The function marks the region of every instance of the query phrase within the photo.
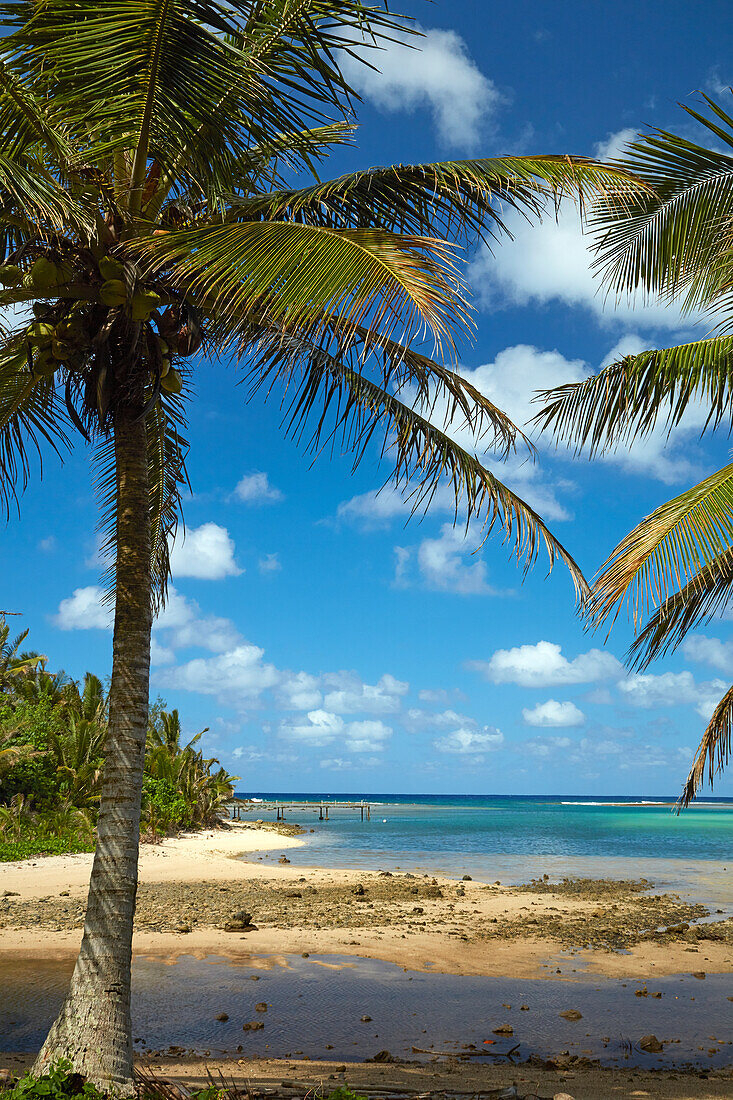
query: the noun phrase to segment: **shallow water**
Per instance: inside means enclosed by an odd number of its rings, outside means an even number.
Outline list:
[[[410,972],[385,962],[334,956],[242,956],[236,961],[211,956],[206,961],[183,955],[174,961],[137,957],[133,969],[133,1015],[136,1050],[166,1050],[170,1044],[213,1055],[237,1053],[287,1057],[300,1052],[315,1059],[361,1060],[387,1047],[396,1056],[421,1059],[431,1056],[412,1053],[412,1047],[458,1050],[465,1043],[500,1051],[519,1043],[518,1058],[567,1052],[599,1058],[606,1065],[679,1066],[687,1064],[714,1066],[731,1064],[731,1046],[710,1039],[731,1040],[730,975],[710,975],[703,981],[686,974],[647,983],[649,992],[661,991],[661,999],[634,996],[642,983],[592,978],[582,974],[578,957],[561,962],[564,980],[517,980]],[[0,1006],[0,1047],[9,1050],[37,1050],[60,1006],[70,974],[70,963],[28,963],[0,973],[3,996]],[[644,1054],[636,1045],[641,1036],[650,1033],[669,1043],[661,1055]],[[265,1022],[262,1032],[243,1032],[242,1023],[252,1020]],[[582,1012],[581,1021],[565,1021],[558,1013],[569,1008]],[[507,1023],[515,1029],[511,1039],[495,1035],[492,1030]],[[256,1013],[254,1004],[265,1001],[268,1013]],[[229,1021],[216,1022],[215,1015],[227,1012]]]
[[[658,890],[673,890],[733,912],[733,802],[694,806],[679,817],[666,805],[611,804],[607,802],[517,797],[492,799],[433,797],[431,803],[408,803],[403,796],[384,796],[381,802],[372,801],[371,821],[361,821],[358,811],[332,810],[329,822],[320,822],[318,807],[289,814],[287,818],[313,830],[303,848],[288,850],[288,857],[294,865],[422,871],[456,878],[466,873],[479,880],[512,883],[543,875],[652,879]],[[273,819],[274,815],[255,810],[251,816]]]

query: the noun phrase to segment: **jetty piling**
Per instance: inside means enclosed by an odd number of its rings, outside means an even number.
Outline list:
[[[323,800],[311,802],[304,801],[282,802],[278,800],[268,801],[257,801],[234,797],[226,804],[226,808],[233,820],[242,821],[242,815],[255,811],[263,813],[275,813],[276,821],[286,821],[286,813],[297,813],[318,812],[320,821],[329,821],[329,812],[333,810],[351,810],[359,812],[361,822],[371,821],[371,804],[363,800],[356,802],[327,801]]]

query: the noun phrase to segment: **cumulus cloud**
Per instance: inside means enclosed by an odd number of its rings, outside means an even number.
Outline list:
[[[163,670],[155,675],[156,686],[215,696],[223,703],[240,708],[257,704],[263,692],[278,685],[283,677],[275,666],[263,660],[264,650],[246,642],[229,651],[210,658],[195,658],[174,668]]]
[[[697,684],[689,670],[677,673],[667,672],[659,674],[635,674],[618,683],[618,689],[623,699],[632,705],[646,709],[663,706],[693,705],[702,718],[708,719],[718,702],[729,686],[725,681],[718,679]]]
[[[559,702],[553,699],[548,699],[545,703],[539,704],[531,709],[524,708],[522,712],[524,720],[527,725],[538,727],[575,727],[584,724],[586,715],[570,701]]]
[[[154,630],[165,632],[165,645],[172,649],[195,647],[205,648],[213,652],[223,652],[236,646],[241,639],[239,634],[231,620],[213,615],[202,615],[198,603],[185,597],[171,584],[168,589],[166,603],[154,623]],[[170,663],[159,660],[155,663]]]
[[[62,600],[53,621],[56,626],[63,630],[84,629],[111,629],[113,622],[113,612],[111,607],[103,603],[104,591],[100,586],[88,586],[75,589],[72,595]]]
[[[620,675],[624,668],[613,655],[595,648],[569,661],[563,654],[560,645],[543,640],[533,644],[527,644],[509,649],[498,649],[487,662],[479,660],[468,662],[468,667],[480,673],[487,679],[495,683],[511,683],[526,687],[543,687],[570,684],[589,683]]]
[[[399,587],[418,582],[430,590],[448,592],[464,596],[475,595],[492,595],[497,593],[488,582],[488,574],[485,561],[475,553],[479,540],[471,534],[467,536],[464,528],[455,527],[451,524],[443,524],[438,538],[426,538],[416,547],[395,547],[396,563],[395,582]]]
[[[282,500],[283,496],[282,492],[271,484],[267,473],[259,471],[243,476],[234,489],[233,496],[236,500],[249,505],[255,504],[272,503]]]
[[[286,674],[278,688],[278,692],[280,704],[284,709],[306,710],[318,707],[322,701],[322,695],[318,678],[304,671]]]
[[[464,40],[452,30],[426,29],[422,38],[395,35],[398,41],[387,43],[379,50],[356,48],[374,69],[344,54],[341,63],[352,86],[379,109],[387,112],[414,111],[417,107],[430,109],[439,139],[447,146],[470,149],[478,144],[484,124],[492,119],[503,98],[493,83],[482,74],[470,57]]]
[[[684,317],[678,307],[658,299],[640,295],[616,297],[607,293],[593,267],[592,236],[585,232],[579,211],[572,201],[566,200],[561,205],[557,218],[548,210],[541,221],[528,221],[519,214],[508,212],[504,220],[514,239],[492,252],[483,245],[469,267],[468,280],[480,308],[495,309],[504,306],[545,305],[555,303],[583,309],[605,326],[631,324],[641,329],[687,330],[695,319]]]
[[[401,699],[409,691],[409,683],[398,680],[390,674],[385,674],[374,684],[367,684],[354,673],[349,672],[325,673],[323,677],[324,691],[324,707],[340,714],[361,712],[374,714],[395,712],[401,708]]]
[[[518,749],[522,752],[538,758],[548,758],[558,752],[569,749],[573,744],[570,738],[562,736],[555,736],[553,737],[537,737],[526,740],[518,745]]]
[[[472,728],[460,728],[455,730],[443,737],[438,738],[433,741],[434,748],[441,753],[476,756],[499,748],[503,744],[504,736],[500,731],[486,726],[483,731],[478,731]]]
[[[730,675],[733,671],[733,641],[724,642],[717,638],[708,637],[703,635],[690,635],[683,641],[682,652],[687,659],[698,663],[702,663]]]
[[[237,565],[234,558],[235,546],[227,530],[210,521],[197,528],[189,529],[173,543],[171,554],[171,571],[174,577],[191,577],[202,579],[218,580],[228,576],[239,575],[242,571]]]
[[[392,729],[378,720],[366,720],[347,723],[341,716],[323,709],[315,709],[299,720],[281,723],[279,731],[281,737],[291,742],[314,747],[324,747],[338,740],[341,748],[354,753],[382,751],[392,734]]]

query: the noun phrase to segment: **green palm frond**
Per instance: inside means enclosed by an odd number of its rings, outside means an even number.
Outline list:
[[[691,402],[702,402],[709,409],[707,427],[714,428],[733,414],[733,337],[723,336],[663,349],[646,351],[626,357],[582,381],[538,392],[535,400],[545,405],[533,419],[542,431],[551,430],[558,439],[573,445],[577,452],[587,448],[588,458],[647,435],[662,421],[668,433],[678,425]]]
[[[699,744],[692,767],[685,783],[677,805],[678,811],[688,806],[695,797],[707,771],[709,784],[712,788],[715,776],[723,771],[729,760],[733,746],[733,687],[731,687],[718,704]]]
[[[589,616],[594,625],[599,625],[615,612],[615,617],[624,598],[632,592],[633,617],[635,624],[727,551],[733,543],[733,465],[728,465],[689,490],[661,506],[626,536],[609,557],[594,584]]]
[[[169,270],[182,292],[191,299],[201,298],[223,334],[233,338],[249,330],[252,311],[264,312],[280,324],[306,326],[325,317],[347,332],[364,323],[388,336],[397,327],[409,333],[429,329],[438,343],[452,347],[454,327],[466,324],[466,307],[450,246],[443,240],[398,235],[371,229],[336,230],[287,222],[249,222],[160,235],[134,245],[154,272]]]
[[[286,335],[274,336],[261,350],[263,363],[272,363],[277,373],[290,375],[293,391],[286,417],[289,431],[312,452],[318,452],[338,435],[356,467],[377,431],[382,433],[381,453],[388,456],[393,468],[392,479],[396,487],[409,489],[413,512],[427,508],[439,485],[449,483],[456,501],[456,513],[465,517],[466,525],[473,518],[484,522],[486,539],[495,525],[500,526],[516,557],[528,570],[544,545],[551,568],[556,558],[562,560],[569,570],[578,598],[584,602],[590,592],[578,564],[547,528],[539,515],[446,433],[412,407],[327,352],[324,348],[297,338],[289,344]],[[318,408],[312,433],[307,433],[310,416]]]
[[[30,452],[35,451],[42,469],[42,443],[46,443],[61,457],[64,451],[70,449],[70,441],[67,434],[68,418],[57,397],[53,383],[31,374],[25,354],[10,347],[0,354],[0,506],[7,514],[12,502],[17,500],[18,486],[24,491],[30,477]]]
[[[718,262],[721,250],[730,244],[733,204],[733,119],[708,97],[703,97],[713,116],[709,118],[688,107],[683,108],[729,149],[725,152],[704,147],[666,131],[654,131],[632,142],[616,165],[644,180],[650,189],[635,193],[630,212],[611,206],[597,210],[594,225],[597,233],[598,265],[608,286],[619,292],[640,290],[663,296],[683,294],[682,305],[686,310],[710,307],[719,292],[720,272]]]
[[[557,202],[569,195],[583,203],[591,199],[604,203],[628,201],[640,184],[625,172],[579,158],[556,156],[508,157],[371,168],[301,189],[230,198],[229,217],[291,220],[307,224],[347,228],[355,226],[380,228],[410,235],[511,235],[504,220],[507,208],[538,217],[549,198]]]
[[[733,547],[716,557],[693,576],[682,588],[666,598],[656,610],[635,639],[629,651],[630,665],[643,670],[656,658],[678,647],[690,630],[721,614],[730,604],[733,597]]]

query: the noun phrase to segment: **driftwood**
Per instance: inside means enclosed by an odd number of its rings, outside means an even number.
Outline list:
[[[507,1050],[485,1050],[481,1049],[473,1050],[468,1049],[454,1050],[437,1050],[415,1047],[411,1048],[413,1053],[428,1054],[443,1057],[463,1058],[470,1057],[507,1057],[511,1058],[519,1049],[521,1043],[517,1043]],[[472,1093],[466,1095],[475,1095]]]

